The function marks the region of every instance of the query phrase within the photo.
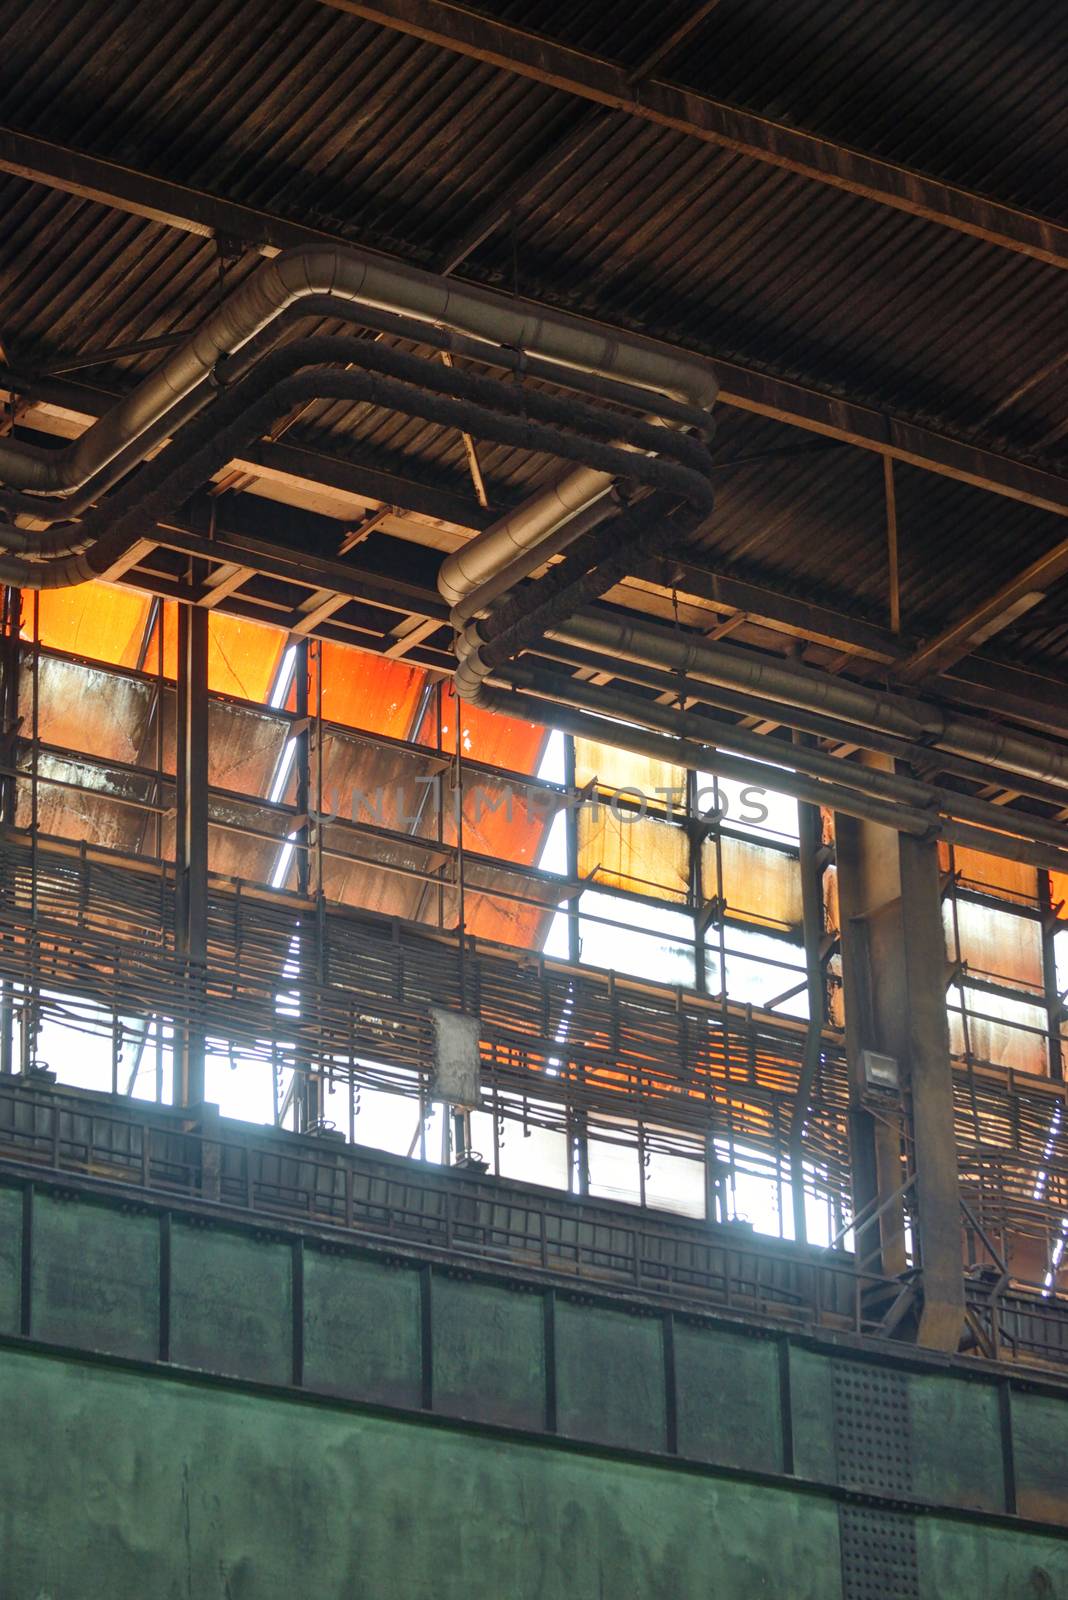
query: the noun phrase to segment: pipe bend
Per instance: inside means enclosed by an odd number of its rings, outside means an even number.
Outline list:
[[[358,248],[310,245],[291,250],[263,263],[210,314],[187,342],[168,355],[144,382],[90,427],[76,442],[60,450],[41,452],[16,441],[0,439],[0,482],[41,495],[74,493],[203,381],[220,357],[236,351],[299,299],[327,294],[448,326],[464,334],[526,349],[557,364],[627,381],[637,387],[707,408],[716,396],[717,384],[709,365],[699,358],[674,354],[640,338],[610,340],[595,323],[511,300],[492,291],[456,284],[402,263],[388,263]]]

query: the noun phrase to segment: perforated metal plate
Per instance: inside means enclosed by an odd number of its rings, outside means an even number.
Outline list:
[[[834,1426],[839,1482],[859,1490],[906,1498],[912,1495],[911,1433],[907,1376],[899,1372],[840,1360],[834,1364],[833,1385]],[[843,1505],[838,1509],[844,1600],[919,1600],[914,1519],[911,1515],[873,1507]]]
[[[839,1512],[839,1529],[844,1600],[911,1600],[919,1600],[914,1520],[910,1515],[856,1506],[841,1506]]]

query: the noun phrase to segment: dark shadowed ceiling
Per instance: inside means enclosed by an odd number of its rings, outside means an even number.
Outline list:
[[[891,679],[919,647],[966,620],[921,676],[999,706],[1010,691],[1056,708],[1068,675],[1068,223],[1062,178],[1068,99],[1068,12],[1038,1],[719,0],[718,4],[485,0],[476,12],[436,0],[4,0],[0,4],[0,339],[14,426],[35,441],[74,434],[160,359],[158,353],[113,354],[115,348],[193,328],[222,292],[253,270],[262,251],[318,236],[356,243],[708,355],[720,369],[718,505],[684,574],[664,574],[666,583],[624,586],[611,599],[670,614],[673,575],[689,621],[731,619],[736,640]],[[443,428],[354,405],[318,402],[221,476],[209,510],[219,526],[308,556],[335,558],[379,587],[335,612],[324,631],[444,667],[449,634],[429,599],[439,558],[555,469],[545,459],[491,444],[477,447],[490,508],[478,506],[461,437]],[[233,596],[234,608],[286,608],[261,576]],[[349,555],[340,546],[368,514],[386,508],[375,529]],[[971,613],[1003,597],[980,647]],[[899,590],[893,597],[887,518],[896,518]],[[891,458],[894,505],[888,509],[885,462]]]

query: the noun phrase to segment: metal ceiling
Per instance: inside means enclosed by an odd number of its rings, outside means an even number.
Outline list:
[[[14,130],[441,269],[506,199],[509,211],[456,269],[467,276],[641,331],[1057,472],[1068,448],[1062,280],[1058,267],[670,130],[310,0],[247,7],[234,0],[6,3],[0,4],[2,114]],[[936,5],[722,0],[711,8],[672,3],[619,8],[496,0],[483,13],[601,56],[637,74],[697,9],[703,17],[656,65],[656,75],[1004,201],[1058,215],[1057,157],[1068,107],[1062,61],[1068,23],[1038,3],[1012,8]],[[192,326],[218,293],[253,269],[254,252],[12,175],[0,181],[7,230],[0,258],[0,332],[6,364],[24,379],[22,394],[63,359]],[[886,627],[890,606],[882,464],[872,452],[831,445],[785,421],[721,407],[719,505],[702,538],[700,559],[714,572]],[[1063,517],[901,464],[896,471],[903,646],[938,631],[1066,536]],[[336,471],[374,469],[475,505],[462,440],[450,431],[342,403],[312,405],[285,432],[285,443]],[[1059,578],[1044,602],[985,646],[984,656],[1054,674],[1065,669]],[[492,506],[505,507],[553,468],[512,449],[483,447],[479,456]],[[87,385],[117,393],[159,359],[151,353],[112,360],[75,376]],[[273,522],[242,504],[259,485],[244,476],[219,503],[235,523]],[[394,540],[386,530],[366,550],[386,572]],[[444,535],[397,526],[391,531],[445,548]],[[426,560],[402,545],[392,551],[398,572]],[[553,151],[550,178],[523,189]],[[291,543],[313,526],[292,516]]]

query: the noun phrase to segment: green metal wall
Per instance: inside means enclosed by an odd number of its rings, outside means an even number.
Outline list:
[[[796,1336],[429,1266],[200,1219],[0,1186],[0,1595],[5,1600],[84,1600],[88,1595],[247,1598],[323,1594],[394,1600],[423,1595],[471,1600],[735,1597],[941,1596],[1068,1598],[1068,1389],[1015,1373],[1010,1380],[963,1363],[909,1363]]]
[[[5,1600],[145,1600],[146,1596],[230,1600],[286,1600],[316,1594],[371,1600],[623,1600],[627,1597],[775,1596],[777,1600],[826,1600],[840,1593],[837,1507],[832,1499],[659,1465],[566,1451],[556,1446],[344,1410],[8,1349],[0,1353],[0,1406],[8,1442],[0,1457],[0,1536]],[[929,1518],[918,1523],[918,1569],[922,1595],[982,1597],[1068,1595],[1067,1546],[1030,1534]]]

